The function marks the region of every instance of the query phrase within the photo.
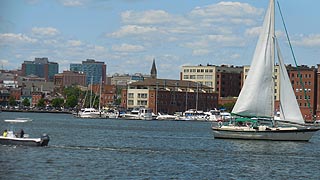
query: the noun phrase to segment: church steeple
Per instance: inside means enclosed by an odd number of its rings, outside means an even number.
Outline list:
[[[155,59],[153,59],[153,62],[151,70],[151,78],[156,79],[157,79],[157,71],[155,63]]]

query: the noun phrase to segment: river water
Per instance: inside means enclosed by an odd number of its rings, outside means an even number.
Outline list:
[[[69,114],[29,113],[19,113],[1,112],[0,117],[0,128],[4,129],[11,125],[5,124],[3,120],[25,117],[30,118],[34,121],[28,123],[14,125],[17,130],[21,128],[31,136],[38,137],[46,132],[50,137],[49,147],[41,147],[9,146],[0,145],[0,179],[97,179],[225,179],[320,179],[320,135],[318,131],[310,142],[285,142],[232,140],[214,139],[210,122],[180,121],[156,121],[89,119],[78,119]]]

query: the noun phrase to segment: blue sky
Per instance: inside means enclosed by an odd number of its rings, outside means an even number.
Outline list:
[[[107,74],[112,75],[116,73],[138,73],[149,74],[153,60],[155,57],[159,78],[179,79],[179,73],[183,65],[213,64],[246,65],[250,64],[257,39],[259,28],[262,24],[263,17],[269,1],[265,0],[233,0],[229,1],[211,0],[163,0],[159,1],[151,0],[0,0],[0,64],[2,69],[19,69],[24,60],[32,60],[36,57],[48,57],[49,61],[58,62],[60,71],[69,70],[69,63],[78,63],[87,59],[95,59],[99,61],[104,61],[107,65]],[[296,56],[299,64],[315,65],[320,63],[320,24],[318,19],[320,15],[320,0],[279,0]],[[283,41],[282,46],[285,62],[294,64],[285,40],[283,26],[277,22],[276,29],[278,38]],[[280,20],[278,14],[275,20]]]

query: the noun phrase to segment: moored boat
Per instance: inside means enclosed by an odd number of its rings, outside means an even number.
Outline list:
[[[182,116],[176,116],[178,117],[174,120],[194,120],[203,121],[207,121],[209,116],[202,111],[197,110],[193,109],[188,109],[190,110],[185,111]]]
[[[99,118],[103,117],[104,118],[105,116],[103,111],[96,110],[95,108],[85,108],[81,110],[76,116],[80,118]]]
[[[139,108],[135,108],[131,111],[129,112],[131,113],[127,113],[123,115],[122,114],[122,118],[127,119],[144,120],[152,120],[153,118],[152,113],[152,109],[148,108],[140,107]]]

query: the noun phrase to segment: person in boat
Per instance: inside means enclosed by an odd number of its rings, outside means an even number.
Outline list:
[[[23,138],[24,136],[24,130],[22,128],[20,131],[20,138]]]
[[[5,129],[3,133],[3,137],[7,137],[7,129]]]

